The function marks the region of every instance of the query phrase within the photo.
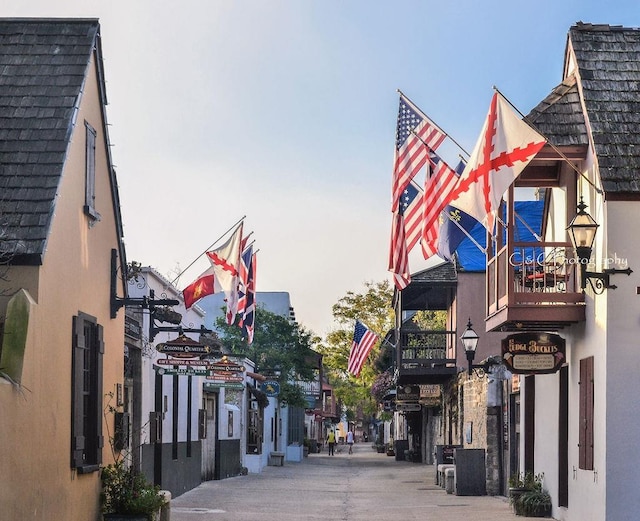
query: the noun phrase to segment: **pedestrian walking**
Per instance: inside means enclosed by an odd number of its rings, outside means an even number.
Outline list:
[[[346,441],[349,447],[348,452],[350,454],[354,453],[353,452],[354,436],[353,431],[349,430],[346,437]]]
[[[329,455],[333,457],[335,448],[336,440],[335,432],[332,430],[328,433],[327,438],[327,439],[329,454]]]

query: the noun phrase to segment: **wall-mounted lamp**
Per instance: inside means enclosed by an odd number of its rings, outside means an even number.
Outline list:
[[[616,285],[610,284],[610,275],[620,273],[630,275],[633,271],[628,267],[625,269],[614,269],[616,268],[605,269],[601,272],[596,272],[588,271],[586,267],[590,261],[595,235],[599,226],[593,218],[585,211],[587,207],[581,196],[580,201],[577,207],[578,211],[567,228],[573,246],[579,261],[581,274],[581,289],[584,290],[588,281],[590,285],[596,294],[600,294],[606,289],[617,289]]]
[[[473,373],[474,369],[481,370],[481,372],[476,372],[477,376],[482,377],[487,373],[488,373],[491,366],[500,364],[500,362],[492,358],[488,358],[483,364],[473,364],[479,339],[477,333],[473,330],[471,322],[469,318],[466,330],[463,333],[460,338],[464,348],[468,363],[468,373],[470,377]]]

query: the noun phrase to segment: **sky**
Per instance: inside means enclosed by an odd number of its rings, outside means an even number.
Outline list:
[[[179,2],[162,0],[0,0],[3,17],[87,17],[100,19],[107,91],[109,132],[119,187],[127,258],[152,267],[173,282],[181,290],[209,266],[203,254],[243,216],[245,234],[251,232],[258,253],[257,291],[289,291],[298,323],[322,337],[336,327],[330,310],[347,292],[364,293],[365,283],[391,280],[387,267],[391,221],[390,194],[399,89],[451,137],[441,149],[444,160],[455,166],[461,152],[452,140],[471,152],[485,120],[494,85],[525,115],[561,81],[568,29],[577,22],[640,27],[640,9],[637,0],[537,0],[384,1],[380,0],[183,0]],[[412,253],[409,265],[414,272],[437,263]]]

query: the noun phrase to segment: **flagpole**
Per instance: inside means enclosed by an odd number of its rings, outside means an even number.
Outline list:
[[[445,131],[443,130],[441,126],[436,123],[433,119],[426,115],[414,102],[399,89],[396,89],[397,92],[404,97],[418,110],[426,117],[434,123],[444,135],[448,137],[460,150],[470,157],[470,154],[453,138]],[[424,145],[424,140],[423,143]]]
[[[232,230],[238,226],[246,217],[246,215],[241,218],[228,229],[217,239],[206,249],[199,255],[183,270],[179,273],[173,281],[171,281],[171,285],[174,285],[179,278],[192,266],[197,262],[199,258],[206,254],[216,244],[225,236]]]
[[[554,151],[564,159],[574,171],[591,185],[598,194],[602,194],[604,192],[598,187],[583,173],[573,163],[557,146],[552,143],[547,136],[538,130],[534,124],[530,122],[526,116],[494,85],[493,89],[505,99],[514,110],[518,112],[522,118],[523,121],[534,130],[540,134]]]

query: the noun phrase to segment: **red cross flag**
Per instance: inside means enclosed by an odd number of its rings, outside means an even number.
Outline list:
[[[450,204],[472,216],[482,223],[489,230],[493,229],[495,214],[499,207],[503,195],[527,165],[545,144],[545,138],[518,117],[506,99],[496,91],[492,99],[490,109],[479,139],[452,195]]]
[[[234,323],[238,305],[238,288],[241,247],[243,224],[241,223],[236,229],[230,238],[220,247],[206,253],[211,263],[215,277],[216,289],[219,289],[225,293],[227,305],[226,319],[229,325]]]

